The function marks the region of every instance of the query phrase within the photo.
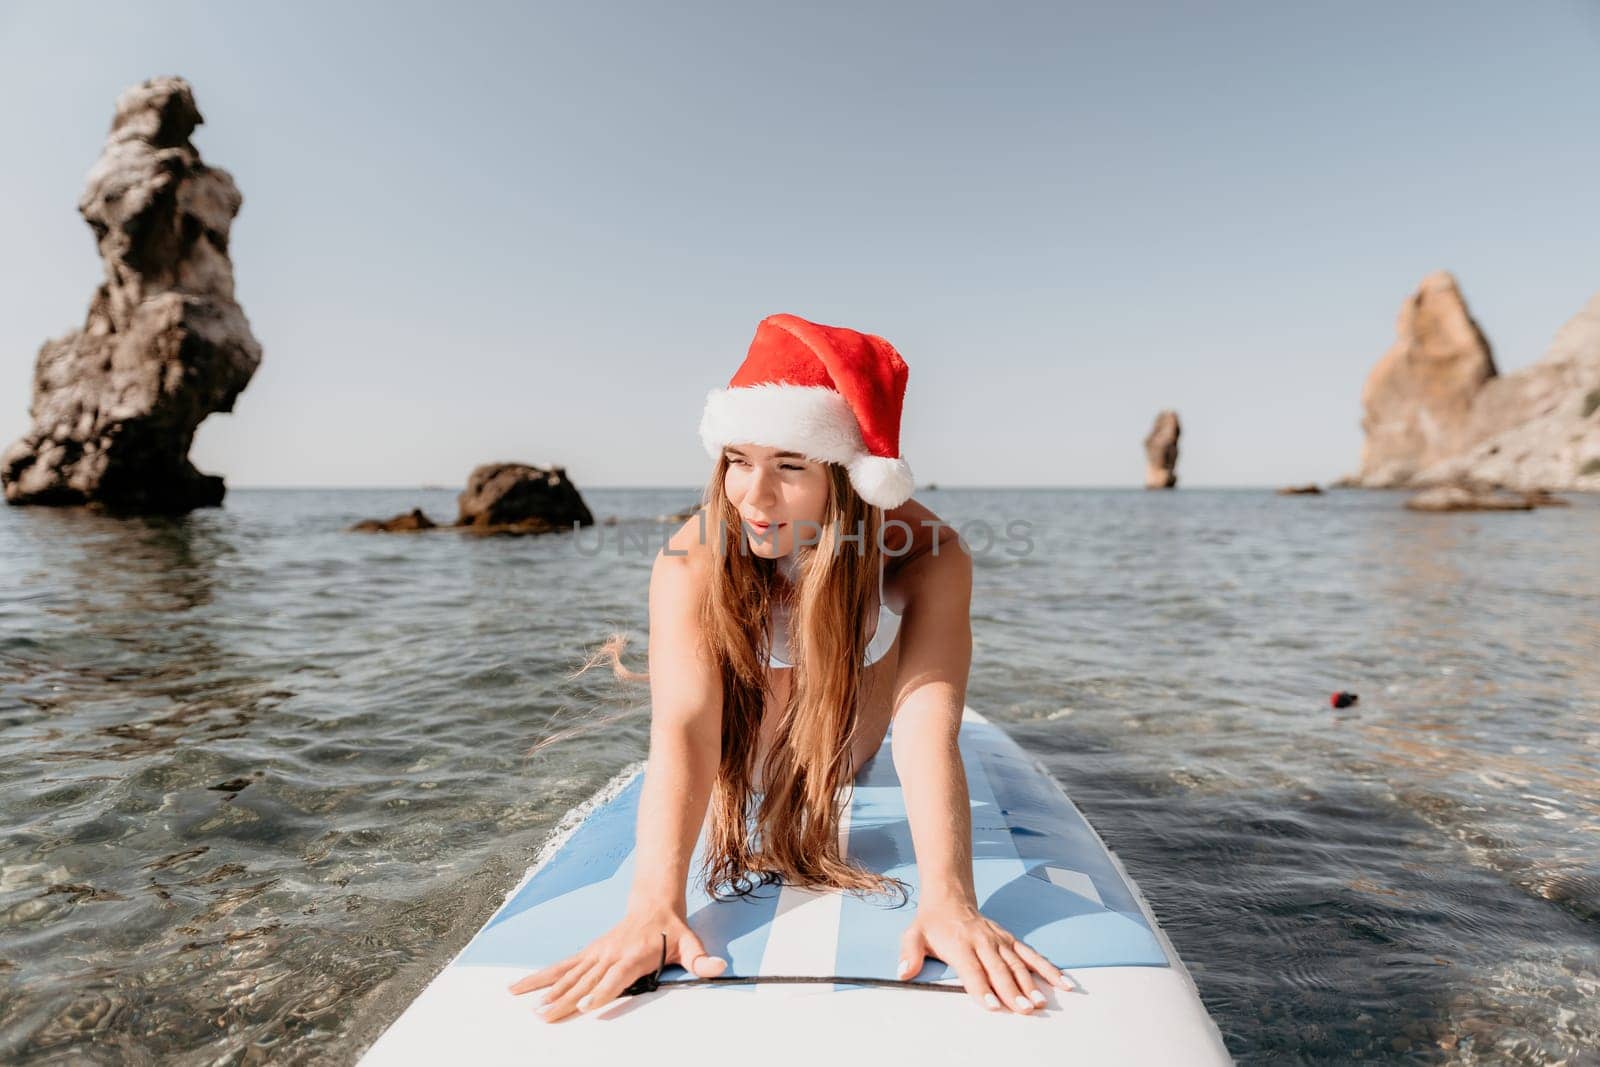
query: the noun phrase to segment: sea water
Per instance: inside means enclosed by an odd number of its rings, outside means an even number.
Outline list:
[[[644,670],[650,561],[697,490],[595,490],[584,494],[602,526],[537,538],[348,533],[349,523],[422,506],[438,520],[454,517],[454,493],[440,490],[233,490],[224,505],[179,519],[115,519],[78,510],[0,508],[0,1060],[10,1063],[351,1062],[489,916],[562,816],[647,750],[649,693],[600,671],[571,674],[609,633],[630,633],[629,665]],[[967,535],[975,565],[970,702],[1046,763],[1138,881],[1192,973],[1231,1050],[1241,1062],[1578,1063],[1600,1048],[1600,499],[1526,513],[1435,515],[1405,512],[1401,493],[1347,491],[1283,498],[1267,490],[940,490],[916,498]],[[1360,696],[1344,710],[1329,705],[1337,689]]]

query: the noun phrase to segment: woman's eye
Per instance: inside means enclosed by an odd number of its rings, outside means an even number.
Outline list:
[[[729,457],[729,465],[745,467],[750,465],[748,461],[744,459],[736,457]],[[803,471],[806,469],[804,465],[788,464],[780,464],[780,470]]]

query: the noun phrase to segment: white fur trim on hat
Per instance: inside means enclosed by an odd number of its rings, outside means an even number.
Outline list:
[[[854,413],[842,395],[830,387],[793,385],[780,382],[711,390],[708,395],[698,431],[703,445],[710,457],[717,458],[725,446],[745,443],[798,452],[815,461],[832,462],[846,467],[855,490],[868,503],[883,508],[897,507],[912,495],[914,484],[911,469],[904,459],[875,456],[866,450]]]
[[[812,459],[845,465],[866,452],[853,411],[840,393],[825,386],[802,386],[779,383],[765,383],[748,386],[712,390],[708,395],[698,433],[709,456],[716,459],[724,446],[746,443],[799,452]]]
[[[894,508],[909,499],[915,489],[912,471],[905,459],[862,454],[848,465],[850,480],[856,491],[868,503],[884,509]]]

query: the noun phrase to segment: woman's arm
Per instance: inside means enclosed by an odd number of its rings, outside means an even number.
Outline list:
[[[972,872],[970,804],[957,741],[972,653],[970,614],[972,560],[957,543],[943,545],[938,556],[927,555],[911,566],[907,583],[913,591],[906,607],[897,675],[891,738],[894,763],[904,794],[921,883],[920,901],[977,905]]]
[[[677,963],[700,977],[714,977],[724,969],[727,961],[709,956],[686,922],[686,884],[694,847],[702,827],[720,757],[722,702],[721,680],[701,637],[698,613],[705,566],[704,555],[659,553],[651,577],[649,662],[652,702],[651,740],[636,826],[636,868],[626,913],[618,924],[581,951],[513,984],[510,991],[519,994],[550,986],[539,1010],[547,1022],[605,1006],[641,975],[651,972],[661,960],[662,934],[666,934],[667,963]]]
[[[722,701],[721,679],[702,641],[698,616],[700,590],[693,560],[663,553],[657,557],[651,579],[649,661],[652,707],[650,750],[636,828],[636,869],[630,901],[668,901],[686,911],[686,886],[693,849],[703,824],[720,758]]]
[[[969,995],[993,1010],[1005,1004],[1024,1014],[1046,1001],[1036,989],[1030,971],[1035,971],[1064,990],[1072,988],[1061,972],[1031,948],[980,913],[973,880],[970,799],[958,742],[972,652],[970,613],[973,560],[957,541],[907,566],[911,593],[903,624],[891,738],[894,764],[904,795],[921,884],[916,917],[901,939],[901,978],[913,977],[930,954],[958,972]]]

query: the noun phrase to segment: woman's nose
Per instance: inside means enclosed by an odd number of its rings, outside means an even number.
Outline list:
[[[758,501],[777,498],[777,476],[764,468],[758,468],[753,477],[749,494]]]

